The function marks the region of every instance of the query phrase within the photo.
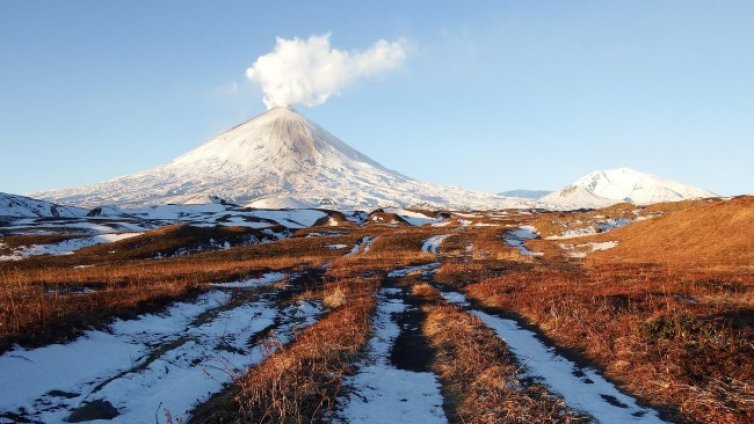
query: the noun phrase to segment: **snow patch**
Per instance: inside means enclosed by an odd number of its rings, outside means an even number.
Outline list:
[[[265,274],[261,277],[232,282],[218,283],[212,283],[211,285],[215,287],[230,288],[258,288],[268,286],[281,281],[287,278],[288,274],[280,272],[270,272]]]
[[[535,239],[539,237],[537,233],[536,228],[530,225],[525,225],[506,232],[503,237],[504,241],[509,245],[518,249],[521,255],[526,256],[543,256],[544,254],[540,252],[534,252],[528,249],[525,245],[525,241]]]
[[[0,261],[12,261],[21,260],[29,257],[43,255],[68,255],[72,254],[77,250],[83,248],[105,243],[109,243],[130,238],[141,235],[143,233],[121,233],[117,234],[105,234],[89,237],[84,237],[72,239],[50,244],[40,245],[33,245],[15,250],[9,255],[4,255],[0,256]]]
[[[378,237],[374,236],[364,236],[358,240],[349,253],[344,256],[351,256],[360,253],[365,253],[369,251],[371,247],[374,242]]]
[[[545,239],[550,240],[562,240],[581,237],[597,234],[597,231],[594,227],[590,226],[588,227],[573,229],[568,230],[563,233],[559,235],[554,236],[550,236]]]
[[[590,253],[597,251],[602,251],[614,248],[618,245],[618,241],[608,241],[606,242],[592,242],[577,244],[558,244],[563,249],[569,251],[568,256],[574,258],[584,258]]]
[[[398,278],[406,276],[412,274],[422,272],[432,272],[438,269],[441,264],[435,261],[434,263],[412,266],[400,269],[393,270],[387,273],[387,278]]]
[[[282,225],[291,228],[298,228],[311,227],[319,220],[326,217],[330,217],[325,212],[313,209],[298,209],[294,210],[258,210],[247,213],[250,216],[277,221]]]
[[[398,208],[386,208],[383,210],[387,213],[391,213],[399,216],[411,225],[414,226],[420,226],[429,224],[433,224],[431,225],[442,223],[444,220],[440,218],[436,218],[428,216],[422,213]]]
[[[421,249],[423,253],[428,253],[437,254],[439,247],[444,240],[453,235],[454,234],[445,234],[443,235],[437,235],[433,236],[426,240],[424,242]]]
[[[403,423],[448,423],[442,408],[443,399],[437,377],[431,373],[406,371],[392,366],[390,362],[390,351],[401,330],[391,315],[407,311],[407,306],[402,300],[386,298],[391,292],[384,289],[380,291],[380,300],[374,321],[374,332],[367,349],[367,358],[361,362],[355,375],[345,380],[350,389],[348,395],[338,403],[343,404],[334,422],[339,423],[382,423],[386,424]]]

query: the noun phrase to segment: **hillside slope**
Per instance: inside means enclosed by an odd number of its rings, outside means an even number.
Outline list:
[[[657,263],[711,268],[732,266],[754,270],[754,197],[746,196],[727,200],[704,200],[693,206],[655,218],[629,225],[599,236],[599,239],[619,241],[616,248],[591,254],[590,259],[597,262],[610,261]]]

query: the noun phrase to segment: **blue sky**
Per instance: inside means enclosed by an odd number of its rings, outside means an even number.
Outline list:
[[[422,180],[492,191],[520,188],[555,189],[593,170],[627,166],[693,184],[723,194],[754,193],[754,1],[662,1],[605,2],[601,1],[379,1],[163,1],[159,2],[47,1],[4,1],[0,17],[0,192],[22,193],[92,183],[162,164],[216,134],[264,110],[261,91],[243,75],[257,57],[274,49],[275,37],[303,37],[330,32],[332,46],[346,50],[366,48],[379,39],[404,39],[409,50],[402,69],[360,81],[320,106],[296,108],[354,147],[388,167]]]

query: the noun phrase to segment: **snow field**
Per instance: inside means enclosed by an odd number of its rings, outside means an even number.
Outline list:
[[[12,413],[44,422],[63,422],[71,413],[87,402],[103,400],[113,405],[119,413],[111,422],[136,423],[152,423],[167,410],[175,417],[187,417],[192,409],[241,375],[249,367],[261,361],[270,350],[248,345],[249,338],[274,324],[276,337],[283,343],[289,342],[295,330],[312,324],[323,311],[319,303],[301,301],[281,310],[269,300],[263,299],[228,308],[231,295],[218,289],[200,296],[195,302],[178,302],[161,314],[146,314],[132,320],[114,322],[106,331],[89,331],[73,342],[27,350],[16,348],[0,356],[0,373],[5,381],[0,387],[0,415]],[[261,278],[248,281],[238,287],[260,287],[280,280],[280,273],[269,273]]]

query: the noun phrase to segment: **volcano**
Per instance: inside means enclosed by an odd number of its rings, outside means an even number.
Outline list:
[[[132,207],[171,203],[186,204],[221,202],[261,208],[299,208],[303,207],[360,208],[393,206],[406,207],[481,209],[529,206],[529,201],[418,181],[387,168],[352,148],[290,107],[275,107],[252,119],[225,132],[166,164],[141,172],[93,185],[36,193],[36,197],[61,203],[86,207],[105,205]]]

